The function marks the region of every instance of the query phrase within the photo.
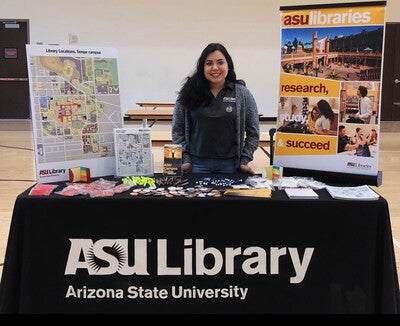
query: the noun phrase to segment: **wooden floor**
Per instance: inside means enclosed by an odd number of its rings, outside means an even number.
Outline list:
[[[16,196],[35,183],[33,141],[30,125],[30,121],[20,120],[12,121],[0,120],[0,275],[2,270],[13,208]],[[380,136],[379,170],[383,171],[383,184],[379,187],[372,187],[388,201],[396,256],[397,270],[400,271],[400,175],[399,171],[400,163],[400,122],[381,122]],[[261,173],[262,167],[269,165],[269,158],[259,148],[255,154],[255,159],[251,164],[256,173]],[[162,172],[163,147],[153,147],[154,163],[155,172]],[[269,128],[275,125],[261,125],[261,131],[268,133]]]

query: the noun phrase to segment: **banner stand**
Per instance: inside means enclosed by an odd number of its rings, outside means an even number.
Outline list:
[[[365,175],[344,173],[338,172],[324,171],[283,167],[283,176],[292,176],[311,177],[316,180],[322,182],[332,185],[349,186],[368,185],[377,186],[379,187],[382,183],[382,171],[377,171],[377,175]]]
[[[380,133],[381,99],[381,82],[385,28],[385,1],[362,1],[364,2],[290,6],[281,6],[281,35],[279,100],[277,104],[277,116],[273,164],[283,167],[285,173],[314,177],[333,183],[381,185],[382,177],[379,171],[379,140],[368,141]],[[347,145],[359,145],[354,152],[355,147]]]

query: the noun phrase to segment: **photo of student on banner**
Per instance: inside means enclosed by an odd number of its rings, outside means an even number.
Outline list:
[[[344,125],[340,125],[339,127],[338,140],[338,145],[337,152],[339,153],[347,151],[351,151],[357,149],[359,145],[360,144],[352,144],[351,137],[349,137],[346,133],[346,128]]]
[[[371,131],[366,137],[369,145],[376,145],[378,142],[378,137],[376,129],[372,128],[374,129],[371,129]]]
[[[278,108],[278,112],[277,131],[287,133],[296,133],[322,135],[337,135],[337,125],[338,117],[337,108],[338,106],[336,98],[332,98],[328,100],[317,97],[281,97],[280,104]],[[335,107],[335,110],[331,107]]]
[[[308,128],[315,127],[316,121],[319,118],[320,114],[321,114],[319,109],[318,106],[314,106],[311,111],[307,114],[307,126]]]
[[[317,108],[316,112],[320,114],[319,115],[315,122],[315,126],[307,126],[307,129],[310,133],[315,134],[324,135],[328,135],[330,134],[332,125],[335,119],[335,116],[333,111],[328,101],[321,99],[317,104]]]
[[[363,131],[361,127],[357,127],[356,130],[356,137],[355,135],[356,140],[356,144],[358,144],[358,146],[356,150],[356,154],[357,156],[370,157],[371,155],[367,140],[363,133]]]
[[[377,122],[379,104],[380,82],[341,82],[341,89],[340,122],[364,124],[376,124]]]
[[[357,96],[359,97],[358,104],[358,109],[357,113],[346,120],[347,123],[356,123],[369,124],[371,119],[372,113],[372,102],[371,100],[368,96],[367,98],[368,90],[365,86],[360,85],[357,90]]]
[[[304,98],[280,97],[278,108],[279,119],[278,131],[292,133],[305,133],[307,130],[306,124],[306,120],[308,109],[308,99]]]
[[[356,124],[340,124],[339,127],[337,152],[340,154],[344,154],[353,155],[361,157],[376,157],[378,149],[377,135],[376,126],[366,125],[361,126]]]

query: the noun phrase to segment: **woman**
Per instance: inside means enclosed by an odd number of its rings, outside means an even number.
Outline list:
[[[376,129],[371,129],[370,135],[369,133],[366,138],[369,145],[376,145],[377,143],[377,133]]]
[[[331,124],[333,123],[334,119],[334,113],[330,105],[326,100],[322,99],[317,103],[318,110],[319,108],[320,115],[315,122],[315,126],[309,126],[308,129],[311,133],[315,134],[324,135],[329,135],[330,133]]]
[[[307,118],[307,123],[306,121],[308,132],[311,128],[315,128],[316,121],[319,117],[320,115],[320,111],[318,107],[319,106],[314,106],[310,112],[308,113]]]
[[[363,133],[363,132],[362,128],[358,127],[359,128],[356,128],[355,142],[361,146],[363,146],[367,144],[367,140]]]
[[[211,43],[206,46],[197,62],[196,70],[191,76],[187,77],[178,95],[174,110],[172,124],[172,143],[182,145],[182,173],[231,173],[238,172],[255,174],[248,163],[253,160],[253,155],[259,145],[259,122],[257,106],[254,97],[241,80],[237,80],[232,59],[225,47],[219,43]]]
[[[356,150],[356,154],[357,156],[370,157],[371,155],[369,147],[368,142],[365,136],[364,136],[362,128],[358,127],[356,129],[355,141],[358,146]]]

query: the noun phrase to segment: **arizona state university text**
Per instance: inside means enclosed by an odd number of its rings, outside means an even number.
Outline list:
[[[241,300],[245,300],[248,292],[248,288],[230,285],[231,286],[220,288],[199,288],[195,286],[190,287],[176,286],[171,286],[170,289],[157,287],[147,288],[140,286],[131,286],[127,288],[126,293],[123,289],[101,288],[88,288],[86,285],[81,288],[74,288],[74,286],[70,285],[67,290],[65,297],[68,298],[91,299],[125,299],[125,295],[127,299],[162,299],[162,300],[171,298],[176,299],[222,299],[237,298]]]

